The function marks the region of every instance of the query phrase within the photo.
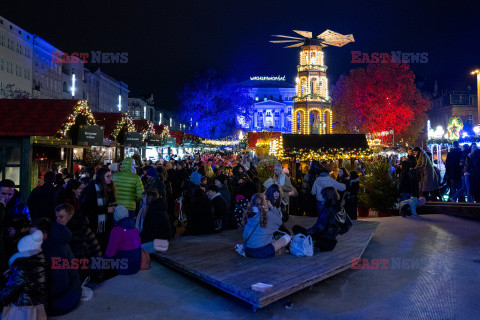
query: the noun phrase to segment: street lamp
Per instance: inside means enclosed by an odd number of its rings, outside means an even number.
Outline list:
[[[480,123],[480,69],[477,69],[471,72],[472,75],[476,74],[477,80],[477,108],[478,113],[477,118],[477,123]]]

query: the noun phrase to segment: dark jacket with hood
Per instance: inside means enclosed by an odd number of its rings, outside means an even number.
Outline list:
[[[8,282],[0,293],[0,310],[5,306],[11,304],[19,306],[37,305],[42,304],[47,308],[48,295],[47,272],[47,265],[45,256],[41,251],[29,256],[21,256],[17,257],[13,256],[10,262],[10,268],[8,274]],[[27,252],[33,253],[36,251],[28,251]]]
[[[332,206],[326,205],[323,209],[318,218],[314,226],[307,230],[307,234],[312,235],[312,238],[317,237],[327,238],[333,240],[335,240],[339,232],[339,228],[337,224],[336,214],[340,208],[336,208]]]
[[[187,221],[186,234],[196,235],[212,233],[214,230],[214,223],[213,212],[211,204],[209,200],[202,190],[197,186],[195,189],[195,191],[192,203],[191,210],[187,211]]]
[[[158,198],[151,203],[148,207],[143,223],[143,227],[140,235],[142,243],[153,241],[155,239],[169,239],[173,238],[174,234],[170,220],[168,215],[166,211],[166,203],[164,199]]]
[[[33,189],[29,197],[27,202],[30,213],[31,219],[34,220],[41,218],[47,218],[54,222],[55,212],[54,213],[55,204],[55,199],[57,191],[53,183],[54,182],[46,182],[41,186],[37,187]]]
[[[226,184],[222,184],[220,187],[218,192],[219,192],[222,198],[226,201],[227,205],[227,209],[230,210],[231,206],[231,195]]]
[[[75,309],[79,303],[81,296],[81,284],[78,269],[57,268],[58,263],[52,265],[52,258],[59,259],[61,267],[65,258],[70,264],[74,256],[69,244],[73,235],[67,227],[57,223],[52,223],[50,235],[42,244],[42,248],[47,258],[48,263],[51,267],[49,281],[50,286],[49,293],[49,305],[47,311],[49,315],[63,315]]]
[[[448,154],[447,153],[446,164],[446,174],[450,179],[455,180],[461,180],[463,171],[460,162],[461,162],[463,157],[463,153],[461,149],[459,148],[452,148]]]

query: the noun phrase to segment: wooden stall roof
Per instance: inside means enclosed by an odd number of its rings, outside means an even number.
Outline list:
[[[98,112],[94,112],[93,114],[96,121],[98,125],[103,126],[104,126],[104,137],[106,138],[110,138],[117,125],[121,120],[124,114],[120,113],[114,113]]]
[[[140,133],[146,130],[148,130],[149,122],[149,121],[145,119],[142,119],[138,120],[133,120],[133,122],[135,126],[136,132],[138,132]]]
[[[166,127],[166,125],[154,125],[153,128],[154,126],[154,130],[157,135],[158,135],[162,134]]]
[[[170,137],[175,138],[176,140],[177,145],[180,144],[181,144],[184,133],[183,131],[170,131]]]
[[[273,140],[278,138],[283,134],[280,132],[249,132],[248,135],[248,147],[251,148],[255,148],[257,143],[257,140],[267,138]]]
[[[0,136],[55,136],[67,120],[70,114],[72,114],[77,104],[81,100],[57,99],[0,99],[0,117],[1,121],[0,130]]]
[[[352,149],[368,149],[369,147],[366,138],[364,134],[325,134],[321,135],[317,134],[304,135],[298,134],[283,134],[283,147],[286,152],[296,149],[307,149],[314,150],[332,148],[344,148],[345,150]]]

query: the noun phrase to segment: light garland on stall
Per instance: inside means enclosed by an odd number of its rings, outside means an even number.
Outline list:
[[[287,160],[293,158],[295,158],[300,161],[325,160],[334,160],[346,158],[366,158],[371,157],[373,153],[371,149],[357,148],[352,149],[336,148],[323,148],[316,150],[297,149],[295,148],[285,152],[283,144],[283,136],[271,142],[270,145],[269,155],[276,157],[279,160]]]
[[[239,142],[239,140],[214,140],[206,139],[202,141],[203,143],[216,146],[233,146],[238,144]]]
[[[117,123],[117,125],[114,130],[112,134],[112,136],[115,140],[126,123],[127,126],[127,132],[135,132],[135,127],[133,122],[128,113],[124,113],[122,116],[121,120]]]
[[[95,119],[90,109],[87,104],[87,101],[83,100],[79,100],[72,113],[71,113],[62,127],[57,133],[57,137],[61,138],[66,137],[72,127],[75,123],[77,117],[81,115],[86,117],[87,125],[96,125]]]

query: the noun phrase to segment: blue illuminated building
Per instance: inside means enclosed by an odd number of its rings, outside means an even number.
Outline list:
[[[285,80],[285,76],[281,77],[263,77],[250,77],[250,79],[237,84],[240,87],[245,89],[254,102],[250,114],[250,119],[246,120],[239,116],[238,120],[242,127],[247,131],[261,131],[265,130],[278,132],[291,133],[291,116],[293,104],[292,97],[295,96],[295,86]]]

